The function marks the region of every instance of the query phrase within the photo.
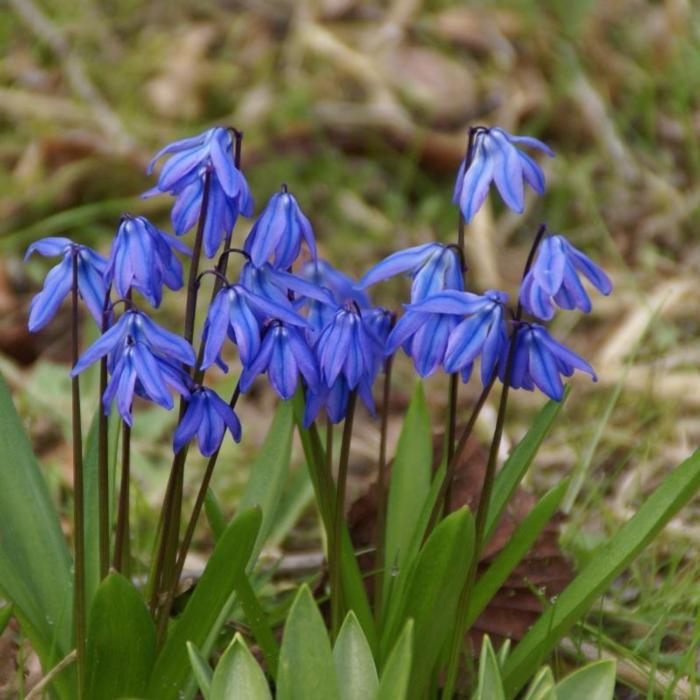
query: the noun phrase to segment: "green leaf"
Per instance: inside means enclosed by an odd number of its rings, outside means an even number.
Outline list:
[[[382,672],[378,690],[376,696],[376,700],[406,700],[409,684],[413,654],[413,620],[408,620],[390,654]]]
[[[260,507],[262,514],[262,522],[253,554],[256,557],[273,525],[287,478],[290,460],[293,429],[293,410],[290,402],[280,402],[261,450],[251,468],[249,480],[240,502],[239,509],[244,510],[254,506]]]
[[[258,663],[248,649],[240,634],[236,635],[218,663],[212,679],[210,700],[272,700],[268,683]]]
[[[160,700],[177,699],[181,689],[185,687],[191,672],[187,655],[186,642],[190,641],[200,648],[205,648],[205,643],[211,631],[215,628],[221,612],[243,574],[251,556],[260,527],[262,518],[258,507],[239,513],[228,526],[217,543],[204,571],[182,614],[175,623],[158,657],[150,680],[148,695]]]
[[[555,604],[545,612],[516,647],[506,665],[504,681],[508,697],[513,698],[528,680],[533,664],[539,664],[567,632],[589,609],[610,584],[654,538],[664,526],[697,492],[700,487],[700,449],[669,474],[643,504],[635,515],[611,538],[602,546],[579,574],[559,596]]]
[[[199,649],[189,641],[186,644],[191,667],[204,700],[210,700],[211,694],[211,684],[213,672],[207,661]]]
[[[412,399],[404,420],[392,468],[390,485],[387,502],[386,538],[385,543],[384,570],[388,572],[397,567],[401,569],[410,557],[409,548],[413,538],[417,513],[421,512],[431,485],[431,474],[433,458],[433,445],[429,414],[422,382],[416,383]],[[384,587],[384,605],[389,588]]]
[[[139,696],[145,693],[155,657],[155,629],[148,611],[140,594],[126,578],[113,571],[102,582],[98,588],[90,611],[87,642],[86,696],[92,700],[112,700],[126,696]]]
[[[505,698],[499,665],[491,643],[489,637],[485,636],[483,640],[479,663],[478,684],[475,696],[475,700],[505,700]]]
[[[601,660],[576,671],[568,676],[556,685],[556,697],[560,700],[612,700],[614,696],[616,675],[616,663],[612,660]]]
[[[542,531],[555,513],[565,494],[569,482],[565,480],[544,495],[518,526],[506,545],[493,560],[488,568],[476,583],[470,603],[467,618],[467,626],[471,626],[522,559],[528,552]]]
[[[267,539],[267,546],[272,547],[279,546],[287,537],[302,515],[309,507],[313,501],[314,492],[307,468],[298,468],[292,472],[286,489],[279,506],[272,529]]]
[[[410,685],[412,694],[420,698],[427,688],[440,653],[451,632],[460,593],[467,577],[474,549],[474,521],[468,509],[462,508],[448,516],[439,523],[430,535],[408,575],[409,581],[406,586],[398,619],[387,621],[387,633],[382,640],[382,652],[386,651],[393,642],[392,632],[411,617],[415,623],[415,646]]]
[[[374,697],[378,687],[378,678],[371,650],[355,614],[351,611],[347,615],[336,640],[333,651],[333,655],[340,696],[340,700],[366,700]]]
[[[302,585],[292,606],[285,627],[280,656],[277,683],[277,700],[340,700],[335,673],[332,653],[325,625],[311,593],[307,585]]]
[[[94,416],[86,439],[83,462],[84,476],[85,511],[85,554],[86,576],[86,602],[89,609],[100,581],[99,522],[99,477],[98,466],[99,458],[98,451],[99,407]],[[109,485],[110,496],[108,501],[111,512],[114,491],[114,480],[120,420],[118,412],[113,410],[108,419],[108,451]]]
[[[488,542],[505,509],[526,473],[542,443],[549,433],[569,393],[568,387],[561,402],[550,401],[544,406],[536,417],[527,433],[514,449],[497,475],[493,487],[493,493],[487,514],[484,541]]]
[[[545,665],[534,677],[523,700],[557,700],[557,693],[556,695],[554,680],[551,669]]]
[[[0,375],[0,514],[0,589],[4,597],[14,604],[15,614],[41,661],[44,671],[49,671],[72,650],[72,592],[71,559],[61,529],[59,519],[48,492],[46,484],[4,380]],[[63,698],[74,698],[74,668],[69,668],[53,680],[53,686]]]
[[[315,424],[308,429],[303,427],[304,401],[303,394],[299,390],[293,399],[294,417],[301,440],[316,501],[326,534],[330,532],[333,526],[335,487],[332,480],[325,467],[325,455]],[[341,535],[341,574],[342,588],[347,608],[355,612],[371,648],[375,649],[377,642],[374,620],[367,593],[347,527],[344,522]]]
[[[216,542],[226,529],[226,519],[216,497],[211,488],[208,488],[205,497],[205,512],[215,541]]]
[[[8,604],[0,608],[0,636],[4,631],[12,618],[13,612],[13,608],[12,604]]]

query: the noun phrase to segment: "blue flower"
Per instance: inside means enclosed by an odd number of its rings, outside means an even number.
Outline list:
[[[33,298],[30,307],[28,327],[31,332],[39,331],[54,317],[62,301],[72,289],[73,279],[73,259],[77,258],[77,277],[78,291],[96,322],[101,326],[106,292],[103,277],[107,260],[88,247],[73,243],[70,239],[59,237],[47,237],[29,245],[25,257],[25,261],[36,251],[42,255],[52,257],[63,255],[63,260],[49,271],[45,279],[42,291]]]
[[[291,309],[291,305],[286,306],[271,301],[252,292],[241,284],[225,286],[218,292],[209,309],[205,324],[203,339],[205,346],[202,369],[206,369],[217,361],[222,347],[227,335],[236,343],[239,349],[241,361],[244,366],[249,365],[258,354],[260,347],[262,323],[269,320],[277,320],[285,322],[293,326],[306,327],[308,322]]]
[[[476,127],[474,133],[470,150],[459,169],[452,201],[459,206],[465,220],[468,224],[480,208],[486,198],[491,182],[495,181],[496,186],[505,204],[515,212],[522,213],[524,209],[524,180],[539,194],[543,194],[545,189],[545,180],[543,172],[533,159],[517,147],[518,143],[540,150],[553,158],[554,153],[547,145],[535,138],[514,136],[499,128]]]
[[[587,278],[600,293],[607,295],[612,292],[612,283],[604,271],[579,250],[572,245],[561,235],[547,236],[540,245],[537,258],[523,281],[520,292],[520,300],[524,308],[533,315],[545,320],[551,319],[555,313],[553,303],[563,309],[569,310],[577,308],[587,313],[591,310],[592,304],[579,278],[579,273]]]
[[[240,383],[242,393],[248,391],[257,375],[266,372],[273,388],[280,397],[285,400],[291,399],[296,390],[299,373],[303,376],[310,392],[319,392],[319,376],[316,358],[301,331],[296,327],[275,320],[266,330],[258,354],[242,372]]]
[[[84,352],[72,371],[74,377],[102,357],[120,348],[126,339],[133,345],[143,345],[164,359],[193,367],[195,360],[195,356],[191,345],[181,337],[164,329],[156,324],[142,312],[135,309],[130,309],[122,315],[120,319]]]
[[[155,308],[160,305],[162,298],[162,284],[175,291],[183,287],[183,268],[174,251],[190,255],[190,249],[173,237],[157,228],[142,216],[135,217],[124,215],[118,228],[104,274],[105,285],[113,284],[119,296],[124,299],[132,288],[138,290]]]
[[[504,319],[504,306],[508,298],[507,294],[496,290],[488,290],[482,296],[466,292],[446,291],[432,296],[420,303],[406,307],[412,311],[460,314],[467,317],[454,327],[450,334],[444,353],[443,367],[448,373],[461,372],[464,382],[470,378],[475,359],[481,355],[481,380],[484,387],[489,383],[500,358],[509,344]]]
[[[131,409],[135,393],[169,410],[173,408],[173,400],[168,387],[172,387],[185,397],[189,396],[186,377],[183,372],[162,357],[156,354],[146,343],[137,341],[130,335],[120,339],[118,346],[113,348],[112,369],[110,379],[103,395],[104,412],[109,415],[112,403],[116,397],[118,410],[125,423],[132,425]],[[79,372],[77,364],[72,374]]]
[[[203,234],[203,247],[206,255],[211,258],[215,255],[222,240],[231,233],[239,215],[252,216],[254,204],[247,181],[234,162],[231,148],[232,138],[229,130],[217,127],[195,137],[181,140],[167,146],[158,153],[149,166],[149,174],[159,158],[167,154],[174,154],[162,169],[157,186],[141,196],[145,198],[164,193],[175,195],[176,201],[171,212],[171,221],[176,235],[183,235],[193,227],[199,219],[204,198],[204,178],[209,175],[209,190]]]
[[[294,196],[283,186],[282,191],[273,195],[262,213],[253,226],[245,242],[244,248],[249,254],[254,265],[260,267],[274,255],[274,268],[288,269],[299,255],[302,239],[306,242],[313,259],[317,257],[316,247],[312,227],[308,219],[301,210]]]
[[[551,399],[559,401],[563,398],[564,388],[560,375],[571,376],[576,369],[590,374],[594,381],[598,380],[591,365],[574,352],[554,339],[543,326],[533,323],[521,323],[515,338],[514,358],[510,384],[515,389],[521,388],[531,391],[536,387]],[[502,353],[499,365],[499,378],[504,382],[508,351]]]
[[[338,308],[331,320],[319,335],[314,348],[319,362],[321,377],[326,387],[332,387],[339,376],[344,377],[350,390],[355,389],[363,377],[373,380],[377,370],[377,358],[382,356],[382,344],[368,327],[359,308],[354,305],[347,304]]]
[[[203,170],[208,170],[215,174],[217,180],[226,196],[233,199],[248,191],[248,186],[242,174],[235,164],[232,150],[233,142],[231,130],[220,127],[214,127],[197,136],[176,141],[166,146],[157,153],[148,165],[147,174],[151,174],[157,162],[165,155],[172,155],[161,169],[157,189],[163,193],[173,193],[179,191],[186,185],[199,178]]]
[[[445,289],[463,290],[463,274],[460,254],[456,246],[445,246],[439,243],[428,243],[403,250],[389,256],[369,270],[360,280],[358,287],[362,289],[398,274],[407,273],[413,280],[411,292],[411,301],[415,303]]]
[[[305,413],[303,423],[306,429],[312,424],[319,412],[323,409],[331,423],[336,424],[343,420],[346,414],[351,390],[344,376],[340,375],[330,387],[321,384],[318,392],[308,392],[306,396]],[[376,413],[371,387],[372,383],[368,377],[362,377],[357,387],[358,395],[373,417]]]
[[[231,406],[221,399],[216,392],[206,387],[199,386],[192,393],[185,412],[180,421],[173,438],[173,449],[176,454],[196,435],[201,454],[208,457],[215,453],[221,445],[227,428],[237,443],[241,438],[241,424]]]
[[[315,300],[327,305],[336,305],[330,290],[321,287],[299,276],[274,268],[268,262],[257,268],[252,262],[247,262],[242,268],[240,276],[240,283],[250,291],[269,300],[284,306],[292,307],[290,297],[293,296],[295,300]]]
[[[402,345],[404,350],[413,360],[416,370],[421,377],[427,377],[434,373],[443,363],[450,335],[461,319],[461,315],[450,313],[420,311],[407,307],[407,311],[397,323],[389,335],[386,344],[384,352],[386,356],[393,355]]]

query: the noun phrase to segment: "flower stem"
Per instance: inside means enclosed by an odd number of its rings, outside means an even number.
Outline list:
[[[72,380],[72,415],[74,514],[74,616],[77,674],[77,698],[81,700],[84,696],[84,688],[86,661],[86,610],[85,587],[85,550],[84,527],[84,492],[82,450],[82,438],[79,377],[75,376]],[[78,256],[74,253],[72,261],[72,322],[71,326],[72,344],[72,364],[74,368],[78,361],[79,327],[78,300]]]
[[[184,475],[184,467],[188,449],[186,445],[174,457],[161,511],[160,539],[157,556],[150,577],[151,590],[150,599],[150,608],[153,613],[157,613],[161,593],[168,590],[175,570],[179,533]],[[197,295],[197,280],[211,185],[211,174],[208,170],[204,176],[202,201],[194,245],[188,280],[184,332],[186,342],[193,343]],[[184,398],[180,400],[179,421],[183,417],[186,407],[186,402]],[[200,371],[198,366],[193,371],[196,378]]]
[[[336,638],[342,621],[343,609],[341,574],[341,554],[342,532],[344,521],[344,509],[350,451],[357,393],[357,388],[350,393],[345,417],[339,462],[335,503],[332,545],[329,549],[332,553],[329,564],[331,584],[331,619],[332,639]]]
[[[521,303],[518,303],[514,319],[513,330],[511,334],[495,429],[489,452],[487,464],[475,519],[475,531],[474,550],[468,576],[462,589],[458,603],[454,633],[450,649],[450,655],[442,697],[445,700],[452,699],[459,663],[459,658],[463,647],[466,630],[466,621],[471,594],[475,583],[479,560],[485,544],[484,539],[485,526],[495,479],[499,452],[505,421],[509,391],[515,358],[516,340],[523,311]],[[541,225],[537,233],[527,259],[522,278],[526,276],[533,262],[535,253],[546,230],[546,225]]]
[[[377,622],[381,619],[384,579],[384,564],[387,492],[387,437],[392,374],[394,355],[390,355],[385,362],[385,371],[383,387],[382,408],[380,428],[380,441],[378,461],[377,486],[376,544],[374,570],[376,572],[374,587],[375,618]]]
[[[165,627],[177,590],[177,585],[183,570],[187,554],[192,541],[198,520],[205,502],[207,493],[220,451],[218,448],[209,458],[198,492],[193,509],[178,552],[173,579],[161,608],[159,622],[159,627]],[[233,411],[240,396],[240,381],[236,386],[229,404]],[[159,637],[163,633],[164,629],[159,631]]]
[[[122,431],[122,465],[115,544],[113,563],[114,569],[128,577],[130,570],[130,519],[129,515],[130,493],[131,437],[131,427],[124,421]]]
[[[104,579],[108,573],[110,556],[110,521],[109,512],[110,508],[109,489],[108,431],[109,427],[108,417],[103,408],[103,396],[108,382],[107,355],[101,359],[100,364],[98,410],[98,514],[100,579]],[[101,329],[103,334],[107,331],[109,324],[110,289],[108,288],[105,296]]]

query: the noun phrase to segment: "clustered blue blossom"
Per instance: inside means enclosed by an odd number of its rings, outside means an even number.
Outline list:
[[[322,411],[333,424],[343,420],[354,392],[373,414],[372,388],[387,359],[401,348],[411,357],[419,376],[426,377],[441,369],[469,381],[478,359],[484,387],[497,377],[515,388],[538,390],[557,401],[563,397],[563,380],[577,370],[596,376],[589,363],[555,339],[541,323],[552,319],[556,309],[591,311],[591,302],[581,277],[606,296],[613,289],[609,278],[594,262],[559,234],[546,234],[518,292],[519,310],[515,315],[508,307],[509,296],[501,290],[466,291],[463,253],[457,245],[427,243],[396,252],[371,268],[358,282],[318,256],[313,227],[286,185],[271,196],[240,248],[228,248],[238,215],[253,216],[253,198],[236,158],[234,131],[217,127],[197,136],[174,142],[155,154],[147,172],[166,156],[155,187],[143,196],[167,193],[175,198],[170,218],[175,237],[159,229],[143,216],[122,215],[107,261],[92,249],[63,238],[45,238],[31,245],[26,253],[64,257],[50,272],[31,305],[29,327],[36,332],[49,322],[72,287],[76,265],[78,292],[103,332],[73,367],[73,376],[105,357],[110,376],[102,400],[107,413],[115,402],[123,421],[130,425],[135,397],[172,409],[174,391],[187,403],[174,436],[173,449],[179,453],[195,438],[203,456],[216,454],[227,430],[237,442],[241,437],[241,424],[233,408],[200,379],[213,364],[228,372],[224,358],[228,341],[236,346],[242,369],[238,387],[245,395],[263,373],[279,397],[289,401],[300,389],[305,395],[305,425],[310,425]],[[453,198],[466,222],[472,221],[494,182],[505,204],[517,213],[524,210],[524,183],[543,195],[546,181],[539,165],[520,146],[554,155],[550,148],[535,138],[514,136],[499,128],[477,127],[471,131],[469,148],[458,174]],[[177,239],[199,224],[205,256],[240,254],[244,260],[237,281],[229,280],[221,264],[211,271],[219,282],[203,323],[198,362],[191,343],[158,325],[137,307],[134,290],[154,308],[161,304],[164,286],[174,291],[183,287],[183,267],[179,256],[191,256],[191,250]],[[366,288],[402,273],[411,279],[410,301],[398,321],[393,311],[373,305]],[[521,320],[521,308],[534,319]],[[125,306],[115,321],[119,303]]]

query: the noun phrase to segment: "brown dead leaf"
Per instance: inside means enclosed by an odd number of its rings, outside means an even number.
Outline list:
[[[572,578],[572,568],[557,544],[562,516],[557,515],[542,532],[530,551],[515,569],[475,623],[469,633],[474,653],[479,654],[481,636],[488,633],[497,646],[505,638],[520,640],[543,611],[543,601],[552,599],[559,594]],[[467,504],[473,512],[477,505],[482,486],[486,463],[486,453],[475,438],[470,438],[456,474],[451,495],[451,512]],[[536,503],[536,498],[522,489],[518,489],[497,526],[493,536],[486,546],[479,564],[479,576],[486,570],[494,558],[507,544],[518,526]],[[375,546],[376,530],[377,495],[375,483],[367,493],[352,504],[347,518],[353,541],[357,549],[371,549]],[[373,552],[358,557],[362,571],[370,571],[374,564]],[[435,438],[435,463],[439,463],[442,441],[442,435]],[[371,594],[372,576],[366,578]]]

